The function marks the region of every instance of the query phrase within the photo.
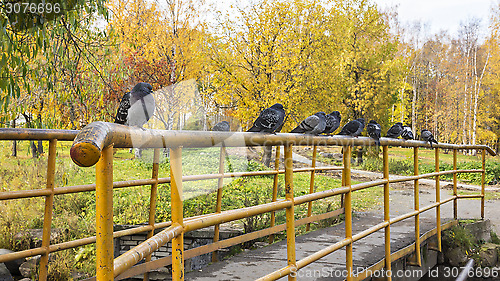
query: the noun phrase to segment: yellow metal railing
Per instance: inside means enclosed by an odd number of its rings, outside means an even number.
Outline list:
[[[353,276],[352,243],[382,229],[385,231],[385,259],[372,267],[390,270],[391,262],[411,251],[415,251],[415,263],[421,265],[419,246],[423,241],[434,234],[438,234],[438,248],[440,249],[440,232],[453,223],[441,225],[440,205],[453,201],[454,218],[457,219],[457,200],[465,198],[481,198],[481,217],[484,218],[484,188],[486,151],[495,156],[491,148],[484,146],[442,144],[434,145],[436,169],[434,173],[418,175],[418,148],[430,146],[422,141],[409,141],[381,138],[383,156],[383,179],[351,185],[351,147],[375,145],[372,139],[363,137],[355,138],[340,136],[309,136],[293,134],[270,135],[254,133],[143,130],[110,123],[94,122],[75,135],[77,131],[0,129],[0,140],[49,140],[49,150],[46,189],[0,192],[0,200],[10,200],[46,196],[43,236],[41,247],[0,256],[0,262],[42,254],[39,276],[40,280],[46,280],[49,253],[93,243],[97,245],[96,279],[101,280],[120,279],[144,273],[147,281],[147,271],[172,264],[172,279],[184,280],[184,260],[196,256],[266,236],[272,241],[274,233],[286,231],[288,265],[259,279],[274,280],[287,275],[289,280],[295,280],[293,273],[313,262],[341,248],[346,247],[346,267],[348,274],[347,280],[360,280],[363,276]],[[50,228],[54,195],[96,191],[96,236],[50,245]],[[221,211],[222,183],[223,178],[257,176],[274,174],[273,193],[270,203],[233,210]],[[130,229],[113,232],[112,203],[113,189],[146,185],[151,187],[148,224]],[[336,216],[345,213],[345,239],[298,261],[295,255],[295,226],[308,225],[312,222]],[[140,143],[142,148],[154,148],[154,161],[151,179],[144,179],[113,182],[113,148],[130,148]],[[384,221],[359,233],[352,234],[352,192],[380,185],[384,185]],[[225,147],[260,146],[277,146],[274,170],[247,172],[224,172]],[[81,166],[88,167],[96,164],[96,184],[60,187],[54,187],[55,149],[57,141],[70,141],[75,139],[70,153],[73,161]],[[214,214],[183,218],[182,182],[218,178],[217,200]],[[219,172],[214,174],[182,176],[182,148],[187,147],[207,147],[221,146]],[[271,224],[269,228],[219,241],[219,224],[269,212],[271,213]],[[389,218],[389,183],[414,181],[415,206],[413,211],[394,218]],[[414,147],[414,175],[390,180],[388,169],[388,146]],[[392,254],[390,247],[390,225],[411,217],[415,218],[415,245]],[[172,222],[155,223],[156,200],[158,184],[171,183],[171,206]],[[183,250],[183,236],[186,232],[211,226],[215,226],[214,243],[187,250]],[[343,146],[343,167],[316,167],[317,146]],[[481,195],[457,195],[457,173],[482,173],[482,184]],[[315,171],[342,170],[342,187],[314,193]],[[113,259],[113,238],[135,234],[147,231],[147,240],[117,258]],[[482,170],[457,170],[457,151],[463,149],[476,149],[482,152]],[[423,207],[419,206],[418,179],[436,177],[436,203]],[[312,168],[293,168],[292,146],[313,146]],[[312,215],[312,201],[340,195],[343,208],[322,214]],[[293,175],[297,172],[311,172],[310,194],[295,197],[293,191]],[[419,214],[436,208],[436,229],[420,237]],[[453,197],[442,201],[439,196],[439,176],[453,174]],[[162,148],[170,148],[170,177],[159,178],[158,164],[159,153]],[[453,149],[453,171],[439,171],[439,149]],[[151,261],[151,254],[168,241],[172,241],[172,256]],[[282,201],[277,199],[278,174],[285,174],[285,197]],[[307,216],[298,220],[294,220],[294,207],[306,203],[308,207]],[[285,209],[287,223],[276,226],[274,212]],[[280,145],[284,147],[284,170],[279,168]],[[154,236],[154,229],[165,229]],[[134,265],[144,259],[145,263]]]

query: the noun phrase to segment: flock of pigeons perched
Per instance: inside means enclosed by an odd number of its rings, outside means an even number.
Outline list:
[[[328,115],[324,112],[318,112],[308,117],[299,123],[290,133],[299,133],[313,135],[325,134],[326,135],[331,135],[339,128],[341,120],[341,116],[339,111],[334,111]],[[277,103],[272,106],[262,111],[248,132],[254,132],[275,133],[280,132],[284,123],[285,115],[285,111],[282,104]],[[338,135],[344,135],[354,137],[360,136],[365,127],[365,121],[363,117],[355,120],[350,121],[344,125]],[[397,122],[386,132],[386,137],[391,138],[397,138],[401,137],[406,140],[413,140],[414,136],[409,126],[404,126],[401,122]],[[380,125],[375,120],[371,120],[366,126],[368,136],[374,139],[377,146],[380,145],[380,141],[382,129]],[[425,129],[421,131],[421,139],[430,143],[432,148],[432,143],[438,143],[434,138],[433,134]],[[230,125],[226,120],[216,124],[212,129],[214,131],[230,131]]]
[[[153,114],[155,109],[155,100],[152,94],[152,87],[149,83],[140,82],[129,92],[123,96],[116,114],[115,123],[131,126],[135,126],[141,128],[150,118]],[[323,134],[327,135],[331,135],[339,128],[341,120],[341,116],[339,111],[333,111],[332,113],[318,112],[308,117],[298,124],[291,132],[304,134],[315,135]],[[276,133],[281,131],[285,120],[285,111],[282,104],[277,103],[262,111],[248,132],[253,132]],[[344,125],[338,135],[344,135],[354,137],[360,136],[365,127],[365,120],[362,118],[350,121]],[[411,128],[399,122],[391,127],[386,133],[386,137],[391,138],[396,138],[401,137],[406,140],[410,140],[414,138]],[[376,121],[371,120],[366,126],[368,136],[374,139],[376,144],[380,146],[381,127]],[[432,148],[432,143],[438,143],[430,131],[424,129],[421,132],[421,139],[430,143]],[[230,125],[227,121],[223,121],[216,124],[212,129],[214,131],[230,131]]]

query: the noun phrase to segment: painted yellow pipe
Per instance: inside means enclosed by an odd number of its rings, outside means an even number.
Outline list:
[[[315,170],[312,170],[311,173],[310,179],[310,183],[309,194],[315,193],[314,192],[314,186]],[[316,167],[317,147],[315,144],[313,147],[313,151],[311,168],[315,168]],[[312,202],[311,200],[308,204],[307,217],[310,217],[312,214]],[[306,225],[306,231],[309,231],[310,229],[310,223]]]
[[[50,243],[50,239],[52,219],[52,214],[54,198],[54,185],[55,173],[56,153],[57,139],[52,139],[49,143],[49,152],[47,168],[46,189],[52,192],[46,197],[45,202],[44,220],[43,224],[42,243],[41,247],[48,250]],[[48,269],[49,251],[42,255],[40,261],[39,276],[39,280],[47,280]]]
[[[287,248],[287,263],[289,267],[296,271],[296,263],[295,240],[295,228],[294,207],[293,172],[292,145],[293,144],[287,144],[284,146],[284,150],[285,180],[285,199],[291,203],[290,207],[286,208],[286,226]],[[289,273],[288,278],[289,281],[296,280],[295,275]]]
[[[485,204],[485,179],[486,169],[485,164],[486,158],[485,149],[482,149],[482,167],[483,173],[482,171],[481,186],[481,218],[484,219],[485,211],[484,212]]]
[[[453,176],[453,195],[456,196],[457,196],[457,173],[454,173]],[[457,150],[455,149],[453,149],[453,170],[457,170]],[[458,217],[457,200],[457,197],[453,202],[453,211],[455,221]]]
[[[385,242],[385,268],[387,275],[386,280],[392,280],[391,267],[391,258],[390,235],[390,224],[389,224],[384,228]],[[390,202],[389,197],[390,186],[389,182],[384,184],[384,222],[390,223]],[[388,146],[383,146],[383,178],[389,180],[389,169],[388,150]]]
[[[216,208],[215,213],[219,213],[221,212],[223,179],[224,180],[222,177],[218,179],[217,191],[216,200]],[[219,174],[224,174],[226,151],[224,146],[221,146],[220,150],[219,161]],[[214,233],[213,242],[215,243],[219,241],[219,234],[220,228],[219,224],[218,224],[214,226]],[[212,262],[217,262],[218,260],[217,255],[217,251],[213,251],[215,252],[212,252]]]
[[[420,246],[420,216],[418,213],[415,217],[415,257],[417,265],[420,266],[422,265],[421,261]],[[419,211],[420,207],[419,198],[419,180],[415,178],[414,183],[414,209],[415,211]],[[416,177],[419,173],[419,164],[418,153],[419,149],[418,147],[414,147],[414,174]]]
[[[274,173],[273,184],[273,190],[271,202],[276,202],[277,198],[278,181],[279,177],[277,172],[275,175]],[[280,146],[277,146],[276,148],[275,161],[274,165],[275,171],[279,171],[280,150]],[[270,223],[270,227],[276,226],[275,225],[275,213],[273,210],[271,213]],[[274,242],[274,234],[269,235],[269,244],[270,244]]]
[[[440,214],[441,209],[439,204],[436,208],[436,214],[437,234],[437,243],[438,251],[441,251],[441,218]],[[439,175],[436,175],[435,179],[436,197],[436,203],[440,203],[441,199],[440,198],[440,179]],[[439,172],[439,148],[435,147],[435,173]]]
[[[346,245],[346,263],[347,277],[347,281],[351,281],[353,278],[353,259],[352,230],[352,205],[351,200],[352,196],[351,183],[351,156],[352,146],[343,146],[343,168],[344,166],[343,175],[344,183],[347,188],[348,186],[350,190],[345,195],[344,201],[345,215],[345,238],[352,241]]]
[[[149,212],[148,223],[151,227],[151,229],[148,233],[147,238],[153,237],[154,233],[154,228],[156,208],[157,194],[159,167],[160,149],[154,149],[153,160],[152,175],[152,179],[156,181],[151,185],[150,196],[150,201]],[[144,273],[143,281],[149,281],[149,272]],[[151,261],[151,254],[148,254],[145,259],[146,262]]]
[[[97,281],[110,281],[114,279],[113,270],[113,256],[114,252],[113,241],[113,160],[113,146],[109,146],[103,149],[101,156],[96,166],[96,273]]]
[[[171,188],[171,202],[172,222],[172,226],[177,227],[179,226],[184,227],[183,216],[182,179],[182,147],[177,147],[170,150]],[[183,232],[172,240],[172,279],[176,281],[180,281],[184,280],[184,251]]]

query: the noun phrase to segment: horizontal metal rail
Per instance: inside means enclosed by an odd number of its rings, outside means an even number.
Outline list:
[[[49,140],[56,139],[59,141],[73,141],[77,135],[81,131],[75,130],[70,130],[48,129],[37,129],[15,128],[0,128],[0,140]]]
[[[226,248],[273,234],[284,231],[286,227],[286,224],[281,224],[279,225],[256,231],[238,236],[219,241],[215,243],[205,245],[185,251],[185,259],[191,258],[208,253],[221,249]],[[172,256],[168,256],[153,261],[139,264],[122,274],[116,277],[115,280],[119,280],[132,277],[142,273],[147,272],[149,268],[158,268],[167,266],[172,264]],[[316,221],[322,220],[338,216],[344,212],[343,208],[330,212],[299,219],[295,221],[295,226],[299,226]]]
[[[469,273],[473,268],[474,264],[474,259],[469,259],[469,260],[465,266],[462,271],[457,278],[456,281],[464,281],[468,279]]]
[[[87,185],[70,186],[60,187],[56,187],[53,192],[48,189],[23,190],[0,192],[0,200],[18,199],[48,196],[53,193],[56,195],[60,195],[83,192],[95,191],[96,184],[89,184]],[[182,176],[182,180],[186,182],[189,181],[194,181],[227,178],[234,178],[256,176],[260,176],[280,174],[284,174],[284,170],[270,170],[268,171],[234,172],[233,173],[215,174],[189,175]],[[113,188],[117,189],[122,188],[148,185],[155,184],[165,184],[170,183],[171,179],[169,176],[164,178],[152,179],[145,179],[122,181],[113,182]],[[342,167],[320,167],[316,168],[297,168],[292,171],[295,173],[317,171],[321,171],[342,170]]]
[[[364,269],[364,271],[357,274],[353,280],[363,280],[370,277],[369,273],[378,271],[384,268],[385,263],[385,259],[382,259],[370,267]],[[398,260],[403,257],[407,256],[415,251],[416,243],[412,243],[412,244],[391,254],[391,262]],[[419,236],[420,243],[423,243],[437,234],[437,227],[436,227]],[[441,228],[443,231],[452,227],[459,224],[457,220],[452,220],[452,221],[442,224]]]
[[[257,133],[237,132],[178,131],[148,130],[111,123],[101,122],[93,122],[79,132],[71,149],[71,156],[75,164],[86,167],[93,166],[99,159],[102,149],[112,144],[116,148],[131,148],[135,147],[148,148],[154,148],[193,147],[198,148],[220,146],[230,147],[269,146],[280,146],[287,143],[295,145],[306,146],[316,145],[321,146],[375,146],[374,140],[367,137],[354,138],[345,136],[316,136],[286,133],[282,133],[274,135]],[[384,146],[421,147],[431,147],[429,143],[423,141],[386,138],[380,138],[380,145]],[[482,145],[460,145],[440,143],[432,146],[433,148],[456,149],[486,149],[492,156],[497,155],[490,147]]]
[[[308,256],[297,262],[297,270],[304,267],[337,250],[351,243],[355,242],[364,238],[388,226],[399,222],[405,219],[407,219],[436,207],[437,206],[447,203],[456,198],[452,197],[445,200],[429,205],[425,207],[419,211],[416,211],[399,216],[388,221],[384,221],[368,228],[352,236],[352,238],[346,238],[331,245],[326,248]],[[258,279],[259,280],[276,280],[291,273],[292,268],[288,267],[284,267]]]

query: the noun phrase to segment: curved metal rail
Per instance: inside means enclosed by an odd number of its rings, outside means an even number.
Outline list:
[[[415,217],[415,253],[419,253],[420,242],[419,229],[419,214],[435,208],[438,239],[440,243],[440,205],[453,201],[454,207],[454,218],[457,218],[457,199],[481,198],[481,216],[484,217],[484,188],[486,152],[496,155],[490,147],[481,145],[458,145],[441,143],[432,147],[435,151],[436,172],[418,175],[418,147],[431,147],[423,141],[409,141],[386,138],[381,139],[383,154],[384,179],[351,185],[350,164],[352,146],[374,146],[373,139],[364,137],[354,138],[342,136],[309,136],[294,134],[280,134],[272,135],[255,133],[145,130],[104,122],[94,122],[81,131],[24,129],[0,129],[0,140],[49,140],[49,150],[46,189],[0,192],[0,200],[14,200],[22,198],[45,197],[44,233],[41,247],[0,256],[0,262],[42,254],[39,279],[45,281],[47,276],[46,267],[49,253],[92,243],[97,243],[97,280],[108,280],[119,279],[147,272],[153,268],[172,265],[174,280],[182,280],[184,275],[183,260],[192,257],[269,235],[271,240],[275,232],[287,231],[288,266],[262,277],[261,280],[274,280],[291,273],[342,247],[346,246],[346,269],[352,272],[352,243],[383,228],[386,234],[386,242],[390,240],[390,225],[405,219]],[[50,245],[50,229],[53,200],[54,196],[86,191],[96,191],[97,201],[97,236]],[[127,148],[132,147],[155,148],[155,159],[159,158],[160,148],[170,148],[170,177],[158,177],[158,164],[153,164],[152,178],[117,182],[112,181],[113,166],[112,151],[113,147]],[[221,178],[273,175],[274,174],[273,195],[272,202],[265,204],[234,210],[221,211]],[[149,223],[132,229],[112,232],[112,193],[114,188],[118,188],[151,185],[151,197]],[[347,238],[299,261],[295,260],[295,227],[338,215],[345,214]],[[249,172],[224,173],[223,162],[226,147],[261,146],[277,146],[275,167],[279,167],[280,145],[284,146],[285,169]],[[384,221],[360,233],[352,234],[352,192],[380,185],[384,185]],[[215,213],[187,218],[182,218],[182,182],[219,178],[219,187]],[[96,164],[96,184],[59,187],[54,186],[56,147],[57,141],[73,141],[70,155],[76,164],[86,167]],[[213,147],[221,147],[219,174],[182,176],[181,147]],[[273,219],[269,228],[225,240],[219,241],[217,227],[221,223],[269,212],[274,219],[274,211],[286,210],[286,224],[276,225]],[[342,170],[342,187],[314,193],[312,187],[309,194],[295,197],[293,193],[293,172],[311,172],[311,186],[313,186],[315,171]],[[433,177],[436,179],[436,190],[439,195],[439,176],[452,173],[454,180],[453,196],[443,201],[436,195],[436,203],[423,207],[418,206],[418,179]],[[389,218],[389,187],[392,182],[414,181],[415,209],[395,218]],[[388,173],[388,146],[413,147],[415,175],[391,180]],[[172,222],[154,223],[157,185],[168,182],[171,186]],[[216,226],[215,243],[184,251],[182,241],[184,233],[209,226]],[[317,146],[344,146],[344,165],[340,167],[315,167],[315,162]],[[142,244],[113,260],[113,238],[147,231],[148,239]],[[482,189],[479,195],[457,195],[457,173],[482,173]],[[457,170],[457,151],[462,149],[476,149],[482,152],[482,169]],[[313,166],[309,168],[294,168],[291,156],[294,145],[313,146]],[[311,211],[312,202],[334,196],[343,196],[343,208],[326,213],[313,215]],[[453,170],[439,171],[439,149],[453,149]],[[172,256],[152,261],[149,255],[167,241],[172,241],[174,249]],[[294,207],[308,202],[308,212],[306,218],[294,220]],[[276,195],[279,174],[284,174],[286,197],[279,199]],[[390,243],[386,243],[385,269],[390,271],[390,263],[395,257],[391,254]],[[167,229],[154,236],[154,229]],[[144,258],[146,262],[136,266],[132,266]],[[355,276],[349,275],[347,280],[358,280]],[[415,262],[421,263],[418,254]]]

